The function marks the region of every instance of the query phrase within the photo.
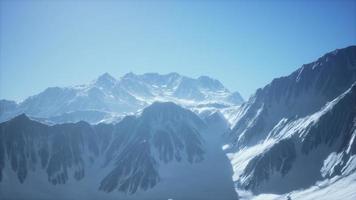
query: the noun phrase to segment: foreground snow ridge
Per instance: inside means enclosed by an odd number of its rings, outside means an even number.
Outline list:
[[[289,197],[292,200],[310,200],[321,199],[325,200],[346,199],[351,199],[349,200],[355,199],[356,195],[355,196],[356,186],[355,182],[356,180],[356,175],[354,174],[345,177],[341,176],[337,176],[317,183],[315,185],[303,190],[299,190],[293,191],[287,194],[280,195],[272,194],[263,194],[255,196],[249,192],[236,190],[239,194],[239,199],[242,200],[288,200]]]

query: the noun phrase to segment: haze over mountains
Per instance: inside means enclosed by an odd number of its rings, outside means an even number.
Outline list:
[[[275,79],[244,102],[239,94],[230,92],[218,81],[205,76],[193,79],[173,73],[165,75],[150,74],[137,75],[130,73],[117,80],[108,74],[104,74],[90,84],[65,88],[50,88],[17,104],[10,101],[1,101],[1,119],[5,121],[0,124],[0,195],[9,199],[47,198],[71,199],[234,199],[356,199],[356,189],[356,45],[328,53],[311,63],[306,64],[287,76]]]
[[[19,114],[25,113],[30,116],[44,121],[57,123],[70,122],[75,122],[83,120],[93,123],[105,121],[109,122],[118,120],[128,113],[134,113],[140,110],[156,101],[171,101],[186,107],[194,107],[198,106],[200,111],[202,107],[213,107],[216,103],[226,107],[240,104],[244,101],[238,92],[233,93],[228,90],[217,80],[204,76],[195,79],[183,76],[173,73],[162,75],[155,73],[148,73],[141,75],[129,73],[117,80],[107,73],[105,73],[89,84],[63,88],[55,87],[51,87],[36,95],[30,97],[18,104],[12,101],[4,100],[0,100],[0,121],[4,121]]]

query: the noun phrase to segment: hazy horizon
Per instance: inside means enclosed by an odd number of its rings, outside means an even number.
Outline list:
[[[86,2],[78,1],[52,2],[32,1],[0,1],[0,98],[19,101],[42,91],[48,87],[84,84],[107,72],[117,78],[129,72],[140,74],[151,72],[163,74],[174,72],[194,78],[205,75],[221,81],[230,91],[238,91],[246,100],[258,88],[262,87],[275,78],[289,74],[304,64],[311,62],[328,52],[356,44],[356,26],[354,22],[356,5],[356,1],[297,1],[248,2],[242,1],[183,2],[179,1],[166,2],[154,1],[150,2],[108,1],[102,2],[94,1]]]

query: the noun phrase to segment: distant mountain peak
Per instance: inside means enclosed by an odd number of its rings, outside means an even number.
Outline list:
[[[105,80],[116,80],[113,76],[106,72],[105,73],[99,76],[98,79]]]
[[[123,79],[128,78],[134,78],[138,76],[134,73],[132,72],[128,72],[130,73],[127,73],[122,77]]]
[[[114,85],[117,81],[115,78],[108,73],[107,72],[101,75],[96,79],[95,84],[101,86],[110,86]]]
[[[205,125],[201,119],[196,115],[192,112],[184,108],[183,108],[172,102],[154,102],[154,103],[144,109],[142,113],[142,117],[151,121],[152,120],[157,120],[170,121],[174,123],[180,121],[189,121],[196,126],[201,128],[205,126]]]
[[[219,80],[211,78],[211,77],[203,75],[203,76],[198,77],[198,81],[200,82],[201,86],[204,86],[202,87],[207,88],[215,90],[227,90]]]

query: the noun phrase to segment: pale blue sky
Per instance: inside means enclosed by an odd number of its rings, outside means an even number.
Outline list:
[[[200,1],[68,1],[0,1],[0,98],[20,100],[37,93],[50,86],[68,86],[88,82],[106,71],[117,78],[128,72],[140,73],[151,72],[166,73],[175,72],[194,77],[206,75],[219,79],[229,89],[233,91],[237,90],[247,99],[257,88],[262,87],[276,77],[287,75],[305,63],[311,62],[328,51],[356,44],[356,1]]]

